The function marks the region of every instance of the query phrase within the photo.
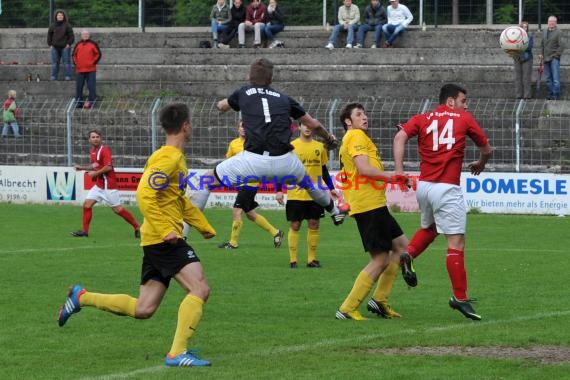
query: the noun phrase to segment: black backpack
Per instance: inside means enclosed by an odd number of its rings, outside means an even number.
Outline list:
[[[199,42],[199,48],[212,48],[211,42],[206,40],[204,40]]]

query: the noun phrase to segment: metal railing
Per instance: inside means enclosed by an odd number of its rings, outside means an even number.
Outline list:
[[[105,143],[111,147],[116,167],[143,167],[148,156],[165,141],[158,120],[159,107],[172,102],[184,102],[191,107],[193,130],[192,139],[186,151],[189,166],[195,168],[210,168],[224,158],[228,142],[237,136],[236,124],[238,116],[235,112],[219,113],[215,106],[217,98],[152,98],[140,99],[116,98],[99,100],[92,110],[76,109],[72,99],[29,97],[18,100],[21,116],[19,122],[23,136],[19,138],[9,137],[0,139],[0,165],[35,165],[68,166],[88,160],[87,132],[92,129],[101,129]],[[528,101],[487,99],[470,99],[469,110],[485,130],[494,149],[490,170],[526,172],[537,171],[563,173],[570,173],[570,115],[566,101],[550,102],[539,100]],[[416,114],[434,108],[437,103],[435,99],[389,99],[372,97],[354,98],[300,98],[299,99],[309,113],[318,119],[339,138],[344,134],[338,116],[343,106],[350,102],[361,102],[366,109],[370,125],[370,135],[378,147],[387,169],[393,168],[392,140],[396,131],[395,126]],[[417,150],[414,142],[407,145],[406,159],[408,168],[418,168]],[[472,144],[468,144],[466,161],[478,159],[478,149]],[[339,168],[336,153],[331,156],[331,169]]]

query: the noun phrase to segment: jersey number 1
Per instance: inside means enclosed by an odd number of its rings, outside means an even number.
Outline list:
[[[265,122],[266,124],[271,122],[271,117],[269,109],[269,103],[267,99],[268,98],[261,98],[263,111],[265,119]]]
[[[426,134],[432,133],[433,142],[432,151],[438,151],[439,145],[447,145],[447,150],[450,150],[455,142],[455,138],[453,136],[453,119],[448,119],[444,126],[440,134],[438,128],[438,119],[432,121],[430,125],[426,130]]]

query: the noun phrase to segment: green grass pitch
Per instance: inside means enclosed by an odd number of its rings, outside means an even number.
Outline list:
[[[570,301],[567,282],[570,265],[568,247],[569,217],[469,214],[466,253],[470,296],[479,298],[475,308],[484,321],[472,322],[447,306],[451,291],[445,265],[445,244],[441,236],[415,263],[420,285],[410,291],[398,274],[391,300],[392,305],[404,318],[386,321],[373,316],[362,306],[360,311],[371,319],[362,322],[334,320],[334,313],[352,287],[355,277],[367,261],[353,219],[336,228],[328,218],[322,220],[318,257],[324,268],[306,269],[306,224],[301,233],[298,270],[289,269],[286,239],[281,249],[274,249],[270,235],[245,219],[238,251],[217,249],[218,244],[229,237],[231,210],[206,210],[206,214],[219,233],[215,239],[205,241],[194,231],[189,240],[201,259],[212,291],[201,322],[189,345],[200,348],[199,356],[214,363],[208,368],[166,368],[162,361],[170,346],[182,291],[174,281],[158,312],[149,320],[133,320],[86,307],[62,328],[57,327],[56,316],[70,284],[78,282],[93,292],[138,294],[141,251],[130,227],[107,207],[96,207],[89,238],[74,238],[69,233],[81,226],[81,207],[1,204],[0,208],[0,290],[0,378],[9,379],[343,379],[570,379]],[[396,218],[410,238],[419,224],[419,214],[396,213]],[[283,212],[259,210],[276,226],[286,231],[288,227]],[[128,208],[140,219],[140,213],[133,207]]]

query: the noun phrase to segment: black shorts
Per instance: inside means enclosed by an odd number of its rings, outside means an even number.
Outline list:
[[[200,261],[193,248],[186,243],[184,239],[179,239],[174,245],[166,242],[147,246],[143,246],[143,259],[141,271],[141,285],[144,285],[150,279],[162,282],[167,288],[171,278],[181,270],[188,264]]]
[[[311,219],[316,220],[324,217],[324,208],[315,202],[313,201],[291,200],[286,202],[286,217],[287,221],[296,221],[309,220]]]
[[[402,235],[403,232],[398,223],[389,212],[388,208],[386,206],[354,215],[365,251],[370,253],[387,252],[392,249],[392,240]]]
[[[255,201],[255,197],[257,193],[257,189],[248,188],[244,187],[239,190],[234,203],[233,207],[242,209],[246,213],[258,207],[260,205]]]

